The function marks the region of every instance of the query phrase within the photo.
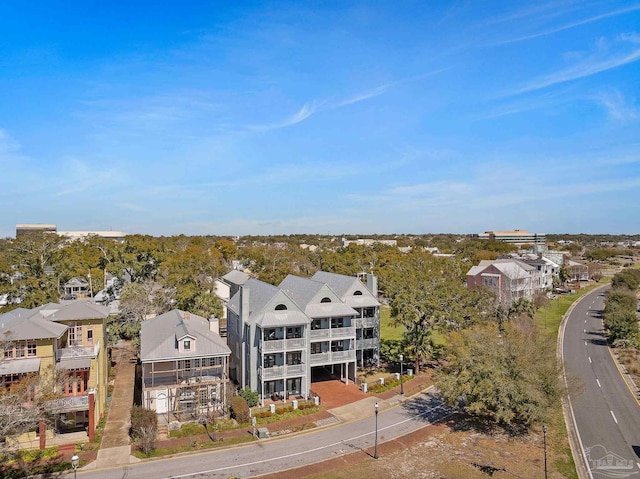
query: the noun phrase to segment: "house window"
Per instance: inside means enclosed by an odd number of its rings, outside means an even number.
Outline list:
[[[287,310],[288,309],[286,305],[284,304],[278,304],[275,308],[276,311],[285,310]]]
[[[7,359],[12,359],[14,355],[14,352],[13,347],[9,347],[8,349],[4,350],[4,358]]]
[[[191,360],[186,360],[183,362],[184,366],[184,370],[186,371],[190,371],[191,369]]]
[[[301,328],[299,327],[290,327],[288,328],[287,329],[287,339],[290,339],[301,338]]]
[[[299,350],[295,352],[288,352],[287,355],[287,365],[298,365],[302,363],[302,354]]]
[[[274,354],[264,355],[264,368],[270,368],[275,366],[276,361],[276,357]]]
[[[93,346],[93,329],[89,328],[88,330],[87,328],[87,346]]]
[[[331,327],[334,328],[340,328],[344,327],[344,319],[342,318],[332,318],[331,323]]]
[[[321,320],[319,319],[314,319],[313,321],[312,319],[311,328],[312,330],[316,330],[321,329]]]
[[[355,296],[361,296],[363,295],[362,291],[358,290],[357,290],[352,294]]]
[[[324,297],[321,299],[321,303],[330,303],[331,301],[332,300],[328,297]]]
[[[322,343],[318,342],[316,343],[311,343],[311,354],[318,354],[322,353]]]
[[[340,340],[341,341],[333,341],[331,344],[331,351],[334,352],[343,351],[344,349],[344,341]]]
[[[272,329],[265,329],[264,331],[264,335],[266,340],[275,340],[276,338],[276,329],[270,328]]]
[[[371,339],[375,338],[375,330],[372,328],[364,328],[363,331],[363,339]]]
[[[189,340],[184,340],[183,343],[183,349],[186,351],[190,351],[191,349],[191,341]]]
[[[27,356],[30,357],[34,357],[38,354],[36,354],[37,350],[36,343],[35,341],[29,341],[27,344]]]
[[[24,358],[26,354],[26,345],[24,342],[20,342],[15,345],[15,357],[18,358]]]

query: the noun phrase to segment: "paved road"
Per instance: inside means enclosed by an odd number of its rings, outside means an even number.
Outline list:
[[[587,465],[589,477],[594,479],[606,477],[619,478],[640,477],[640,407],[621,376],[605,342],[602,323],[602,311],[604,303],[604,289],[599,289],[585,296],[576,304],[567,321],[564,337],[562,353],[570,383],[572,377],[578,380],[575,392],[570,384],[570,401],[581,444],[583,457]],[[606,461],[596,462],[602,458]]]
[[[302,466],[356,451],[360,451],[364,454],[372,455],[375,435],[375,416],[358,421],[287,438],[268,440],[241,447],[224,450],[199,453],[168,459],[149,461],[117,468],[83,472],[78,472],[78,477],[82,479],[145,478],[170,478],[174,479],[239,477],[245,478]],[[378,422],[378,437],[379,443],[407,434],[449,414],[449,410],[437,398],[430,394],[422,394],[400,406],[379,413]]]

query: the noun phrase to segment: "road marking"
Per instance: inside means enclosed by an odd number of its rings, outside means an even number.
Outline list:
[[[587,323],[587,319],[585,319],[585,325]]]
[[[616,424],[618,424],[618,422],[613,412],[614,411],[610,411],[611,414]]]
[[[597,380],[596,378],[596,381],[598,385],[598,387],[602,388],[601,387],[601,385],[598,378]]]
[[[586,335],[586,329],[583,330]]]
[[[259,461],[220,467],[220,468],[178,475],[172,475],[166,477],[173,479],[183,478],[214,473],[230,469],[234,469],[240,467],[248,467],[264,463],[298,456],[343,444],[348,441],[359,439],[370,435],[374,432],[368,432],[360,435],[356,436],[326,445],[321,446],[305,451],[300,451],[282,456],[263,459]],[[423,412],[391,425],[380,428],[378,428],[378,432],[383,431],[408,422],[418,417],[426,416],[430,412],[441,409],[447,410],[443,405],[438,405],[428,409]],[[454,414],[456,412],[452,411],[446,414],[441,418],[436,421],[437,422]],[[434,424],[430,421],[426,421],[430,424]]]
[[[587,346],[587,341],[585,341],[585,346]]]
[[[592,361],[591,357],[588,357],[589,362],[592,363]]]

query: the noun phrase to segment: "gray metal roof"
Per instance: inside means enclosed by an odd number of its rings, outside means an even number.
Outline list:
[[[306,309],[307,305],[314,299],[325,285],[319,282],[289,274],[280,284],[279,288],[286,292],[288,296],[292,298],[300,308]],[[332,291],[331,292],[334,296],[336,294]]]
[[[228,273],[221,278],[226,282],[231,283],[237,285],[242,285],[246,283],[251,277],[250,275],[241,271],[237,270],[233,270]]]
[[[0,315],[0,333],[5,340],[26,340],[56,338],[60,337],[67,331],[67,326],[62,324],[52,323],[34,315],[31,310],[20,308],[13,311]]]
[[[349,316],[356,316],[359,314],[353,308],[341,302],[333,302],[329,303],[319,303],[309,304],[305,310],[305,313],[312,318],[338,317]]]
[[[141,339],[141,351],[140,358],[144,362],[179,359],[185,359],[218,356],[229,356],[231,351],[220,336],[209,330],[209,321],[200,316],[179,310],[173,310],[142,323],[140,335]],[[191,351],[179,352],[178,347],[177,337],[184,336],[185,331],[195,339]]]
[[[63,360],[56,364],[56,369],[59,370],[87,369],[89,369],[91,364],[91,358],[78,358],[72,359]]]
[[[38,372],[40,368],[40,358],[30,358],[26,359],[18,359],[4,360],[0,361],[0,375],[19,374],[33,372]]]
[[[280,291],[274,286],[251,277],[243,286],[243,288],[247,288],[250,292],[249,297],[249,318],[255,313],[258,313],[264,306],[270,300]],[[227,307],[237,314],[240,314],[240,304],[241,290],[230,299]]]
[[[333,291],[349,306],[354,307],[375,307],[380,305],[377,299],[365,285],[356,277],[326,272],[322,271],[318,271],[312,276],[312,280],[324,283],[330,286]],[[359,292],[362,294],[353,294]]]
[[[307,315],[300,311],[294,310],[288,310],[286,311],[273,311],[265,312],[256,322],[261,328],[274,327],[281,327],[301,325],[309,324],[310,321]]]

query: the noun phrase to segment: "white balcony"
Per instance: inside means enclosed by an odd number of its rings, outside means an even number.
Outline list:
[[[91,347],[73,346],[65,348],[61,348],[57,350],[57,360],[77,358],[92,357],[97,357],[99,350],[99,342]]]
[[[360,350],[363,349],[377,349],[379,346],[379,340],[376,338],[372,338],[368,339],[362,339],[356,340],[356,349]]]
[[[356,350],[347,350],[345,351],[340,351],[312,354],[310,356],[310,364],[314,365],[323,364],[328,364],[347,361],[356,361]]]
[[[310,338],[313,339],[329,338],[330,337],[330,333],[328,328],[324,329],[320,329],[312,330],[310,332]]]
[[[275,366],[267,368],[261,368],[260,374],[263,379],[271,379],[280,378],[284,376],[284,366]]]
[[[262,350],[265,351],[270,351],[283,350],[284,348],[284,340],[266,340],[262,342]]]
[[[306,339],[304,338],[296,338],[292,339],[286,339],[286,349],[290,350],[293,349],[298,349],[305,348],[306,346]]]
[[[299,364],[295,365],[286,365],[286,375],[289,376],[297,376],[306,375],[306,365],[304,364]]]
[[[351,326],[350,327],[334,328],[330,328],[330,338],[342,338],[355,337],[355,327]]]

